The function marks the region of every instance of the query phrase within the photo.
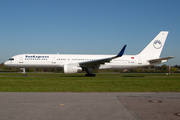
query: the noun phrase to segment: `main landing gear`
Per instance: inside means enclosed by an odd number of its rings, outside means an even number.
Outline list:
[[[84,75],[87,77],[95,77],[96,75],[91,72],[93,71],[92,68],[87,68],[86,70],[87,74]]]

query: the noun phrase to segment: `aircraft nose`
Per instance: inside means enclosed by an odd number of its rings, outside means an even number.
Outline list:
[[[8,66],[8,61],[7,61],[3,64],[6,66]]]

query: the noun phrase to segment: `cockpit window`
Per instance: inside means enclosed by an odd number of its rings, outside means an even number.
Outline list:
[[[15,59],[13,58],[8,59],[11,61],[12,61]]]

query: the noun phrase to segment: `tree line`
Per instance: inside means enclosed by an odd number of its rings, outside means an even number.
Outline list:
[[[132,69],[116,70],[97,70],[93,71],[96,73],[107,72],[113,72],[128,73],[167,73],[169,72],[169,66],[168,66],[165,64],[164,64],[160,66],[155,66],[145,67]],[[63,72],[63,69],[61,68],[26,68],[26,72],[59,72],[57,73]],[[0,65],[0,72],[19,72],[23,71],[19,69],[21,68],[13,68],[4,66],[4,65],[2,62]],[[172,73],[180,73],[180,65],[175,65],[170,67],[171,68],[170,71]]]

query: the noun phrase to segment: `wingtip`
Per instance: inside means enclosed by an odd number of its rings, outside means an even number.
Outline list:
[[[124,45],[124,46],[121,50],[117,56],[117,57],[121,57],[124,53],[125,49],[127,45]]]

